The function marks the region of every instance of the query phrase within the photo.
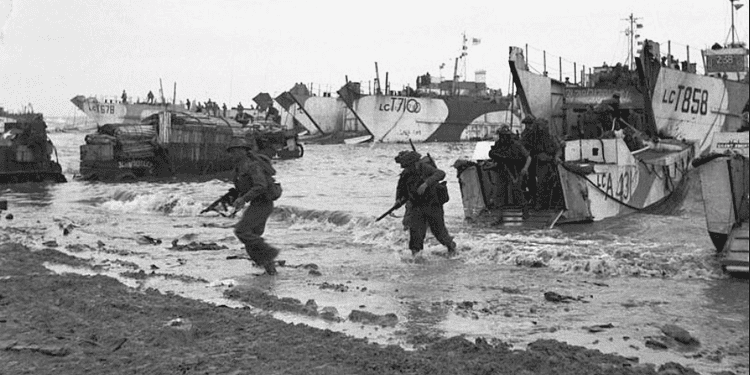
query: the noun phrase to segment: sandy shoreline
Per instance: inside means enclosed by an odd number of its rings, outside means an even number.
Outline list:
[[[0,247],[0,363],[4,364],[3,374],[73,374],[128,373],[235,374],[252,373],[275,374],[648,374],[698,374],[674,362],[659,366],[638,363],[637,359],[607,354],[551,340],[537,340],[525,350],[511,350],[501,341],[479,339],[473,342],[457,337],[440,340],[418,350],[408,351],[396,346],[382,346],[335,332],[282,322],[254,309],[237,309],[214,305],[152,290],[136,291],[106,276],[57,275],[45,268],[43,262],[90,268],[87,261],[50,249],[35,251],[14,243],[2,243]],[[262,301],[246,293],[241,296],[254,306],[275,302]]]

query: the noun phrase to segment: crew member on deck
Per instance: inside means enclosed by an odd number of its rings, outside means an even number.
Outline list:
[[[529,192],[534,204],[534,208],[537,210],[550,208],[551,204],[556,201],[553,196],[553,189],[556,185],[554,180],[557,178],[556,169],[556,164],[560,159],[561,153],[561,149],[548,130],[548,125],[546,120],[542,119],[529,118],[530,116],[525,119],[527,125],[522,135],[522,142],[524,146],[529,152],[532,158],[532,164],[530,170],[528,182]]]
[[[499,175],[500,181],[497,198],[496,205],[501,206],[526,206],[526,200],[524,196],[523,179],[527,176],[532,159],[529,153],[526,149],[519,141],[515,140],[509,126],[501,126],[498,132],[498,139],[489,151],[489,156],[492,161],[496,163],[496,169]]]
[[[123,103],[127,103],[127,95],[125,90],[124,89],[121,96],[122,102]]]

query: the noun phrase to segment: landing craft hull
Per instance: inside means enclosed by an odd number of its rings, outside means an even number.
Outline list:
[[[596,221],[654,207],[680,189],[686,180],[686,174],[693,157],[692,145],[683,143],[668,144],[663,142],[653,148],[631,153],[621,139],[613,139],[604,141],[605,152],[607,147],[614,147],[618,156],[615,163],[590,163],[572,159],[558,168],[568,209],[562,216],[566,219],[580,219],[582,215],[575,215],[584,207],[575,207],[575,203],[567,197],[586,196],[586,205],[591,213],[591,218]],[[601,146],[599,140],[581,140],[568,142],[566,152],[573,152],[580,147],[593,149]],[[576,172],[587,167],[592,167],[591,173]],[[574,169],[565,168],[571,165],[579,167]]]
[[[174,112],[178,112],[200,116],[207,115],[207,110],[200,113],[196,112],[195,108],[187,109],[183,104],[170,104],[124,103],[114,100],[99,99],[94,97],[85,97],[81,94],[71,99],[71,102],[98,126],[102,126],[106,124],[128,124],[139,123],[143,120],[153,115],[166,110]],[[214,114],[210,114],[218,121],[227,122],[223,119],[234,119],[239,112],[235,109],[228,109],[225,114],[223,110],[219,110]],[[262,121],[263,114],[255,110],[244,110],[243,113],[249,115]]]
[[[637,211],[655,209],[676,193],[680,192],[686,180],[686,172],[693,155],[693,145],[679,142],[670,143],[666,142],[638,152],[630,152],[622,139],[615,139],[567,141],[566,146],[566,155],[584,155],[579,159],[571,159],[557,166],[558,182],[564,201],[564,205],[548,210],[548,225],[577,222],[597,221]],[[513,207],[504,207],[496,203],[497,186],[511,183],[503,180],[496,167],[490,167],[487,154],[492,142],[480,142],[474,155],[475,161],[463,164],[458,173],[466,218],[475,221],[492,221],[502,216],[502,211]]]
[[[299,105],[295,103],[290,106],[289,111],[293,116],[295,120],[307,130],[310,135],[315,135],[323,133],[328,134],[344,131],[344,119],[346,108],[345,104],[342,100],[330,97],[318,97],[295,95]]]
[[[750,139],[748,132],[736,133],[723,132],[714,134],[713,138],[710,153],[697,160],[694,164],[699,171],[706,218],[707,230],[718,252],[724,249],[727,240],[733,229],[748,218],[747,198],[750,193],[749,183],[750,163],[748,158]]]
[[[107,124],[137,123],[146,118],[161,111],[165,110],[165,105],[138,103],[124,103],[113,100],[102,100],[92,97],[86,97],[79,95],[71,99],[71,102],[99,126]],[[166,108],[170,110],[177,110],[188,111],[185,107],[178,105],[167,104]]]
[[[454,142],[490,139],[501,126],[513,123],[520,124],[520,119],[511,113],[509,103],[505,101],[495,102],[484,98],[462,97],[438,98],[392,96],[384,95],[372,95],[359,98],[354,105],[355,111],[364,125],[372,134],[375,141],[388,143],[419,142]]]
[[[698,142],[699,152],[705,151],[710,145],[711,138],[714,133],[725,131],[736,131],[742,124],[741,112],[747,104],[750,93],[750,87],[747,83],[725,80],[708,76],[704,76],[660,66],[653,93],[652,104],[656,128],[661,134],[679,139]]]

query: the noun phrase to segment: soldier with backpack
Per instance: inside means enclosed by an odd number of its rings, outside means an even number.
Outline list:
[[[448,201],[447,189],[442,181],[445,177],[445,172],[432,166],[431,163],[420,162],[421,156],[417,151],[402,151],[395,157],[395,161],[400,164],[403,169],[397,185],[396,202],[411,202],[410,211],[404,216],[408,216],[408,226],[410,235],[409,248],[413,255],[417,255],[423,249],[427,228],[429,227],[436,239],[448,249],[448,256],[456,255],[456,245],[445,226],[443,204]]]
[[[234,233],[244,245],[249,256],[255,263],[264,268],[267,275],[276,275],[275,260],[279,253],[278,249],[266,243],[262,237],[266,223],[273,210],[273,201],[279,198],[281,194],[281,185],[275,182],[274,176],[276,172],[268,158],[255,152],[244,138],[236,138],[230,144],[227,150],[236,166],[234,172],[234,183],[238,196],[233,203],[234,209],[241,210],[246,204],[250,204],[244,211],[240,220],[235,226]]]

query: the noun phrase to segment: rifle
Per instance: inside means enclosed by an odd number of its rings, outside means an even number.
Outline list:
[[[221,215],[225,217],[229,216],[230,217],[234,216],[235,212],[229,215],[227,215],[217,209],[217,206],[222,205],[222,211],[226,211],[228,206],[232,204],[239,195],[238,191],[234,188],[230,188],[227,193],[223,195],[200,212],[199,215],[212,210],[217,212]]]
[[[403,199],[398,201],[387,211],[376,219],[376,223],[382,219],[401,207],[405,204],[406,204],[407,200]]]
[[[437,168],[437,166],[434,160],[428,152],[426,155],[429,159],[432,165],[433,166]],[[413,143],[411,139],[409,137],[409,142],[413,151],[416,152],[417,152],[416,148]]]

